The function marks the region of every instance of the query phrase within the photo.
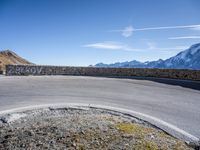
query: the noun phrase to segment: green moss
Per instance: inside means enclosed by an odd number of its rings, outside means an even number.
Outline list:
[[[157,150],[161,149],[164,150],[169,148],[164,145],[166,143],[158,143],[154,142],[154,139],[151,139],[147,138],[153,134],[155,139],[156,138],[161,139],[164,141],[168,139],[169,140],[175,140],[174,138],[170,136],[163,132],[161,132],[153,128],[145,127],[141,125],[133,123],[126,123],[122,122],[124,123],[117,123],[115,126],[115,128],[121,132],[123,134],[129,134],[133,136],[136,140],[136,141],[135,145],[134,150]],[[178,150],[184,150],[186,146],[183,142],[177,141],[176,142],[176,143],[172,145],[171,145],[173,149]]]
[[[135,150],[158,150],[159,149],[156,143],[148,141],[140,141],[139,143],[138,141],[134,149]]]
[[[174,149],[177,150],[184,150],[183,143],[181,142],[177,142]]]
[[[116,128],[121,131],[125,133],[131,134],[132,133],[137,132],[138,128],[135,124],[127,123],[118,123],[120,124],[116,124]]]
[[[155,131],[153,130],[155,129],[149,128],[147,128],[137,124],[133,123],[119,123],[115,125],[116,128],[121,131],[128,134],[142,135],[146,134],[144,135],[150,134]]]

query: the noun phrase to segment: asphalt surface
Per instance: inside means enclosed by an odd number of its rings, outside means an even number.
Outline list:
[[[21,107],[45,104],[68,103],[79,103],[103,105],[123,108],[143,113],[157,118],[176,126],[197,137],[200,138],[200,91],[198,89],[200,82],[181,81],[180,85],[178,80],[169,80],[161,79],[156,81],[143,79],[125,79],[109,78],[93,77],[71,76],[27,76],[23,77],[21,76],[17,77],[11,76],[0,76],[0,111],[2,111]]]

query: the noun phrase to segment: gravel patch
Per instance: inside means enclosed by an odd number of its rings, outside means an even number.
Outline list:
[[[193,149],[183,142],[167,134],[161,130],[146,122],[130,116],[124,115],[124,114],[107,110],[92,108],[46,108],[44,109],[30,110],[16,113],[8,114],[0,117],[0,150],[19,150],[24,149],[28,150],[37,149],[51,149],[84,150],[88,149],[111,150],[131,150],[129,149],[137,150],[150,149],[148,150],[167,149],[188,150]]]

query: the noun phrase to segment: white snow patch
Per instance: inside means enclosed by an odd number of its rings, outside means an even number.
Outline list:
[[[188,58],[187,57],[186,62],[188,62],[192,59]]]
[[[179,58],[183,59],[184,61],[186,58],[186,54],[187,56],[188,51],[183,51],[185,52],[182,52]]]
[[[197,47],[191,50],[191,53],[192,55],[196,53],[200,48],[200,46],[198,47]]]
[[[172,66],[172,65],[171,61],[169,61],[164,64],[168,67]]]

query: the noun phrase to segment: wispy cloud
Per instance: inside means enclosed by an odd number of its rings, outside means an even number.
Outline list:
[[[189,47],[187,46],[176,46],[174,47],[158,47],[150,48],[149,50],[163,51],[167,51],[165,52],[172,51],[181,50],[181,51],[186,49]]]
[[[181,36],[179,37],[170,37],[167,39],[174,40],[187,39],[200,39],[200,36]]]
[[[122,36],[126,37],[130,37],[133,33],[134,30],[132,26],[127,26],[127,28],[126,26],[124,30],[122,30]]]
[[[133,33],[133,32],[138,31],[142,31],[157,30],[161,30],[176,29],[184,29],[186,28],[194,30],[200,30],[200,24],[196,25],[190,25],[174,26],[163,26],[155,27],[139,28],[133,28],[133,26],[131,26],[131,25],[124,28],[125,29],[117,30],[112,30],[109,32],[121,32],[122,36],[126,37],[130,37]]]
[[[146,49],[150,50],[161,51],[165,51],[180,50],[184,50],[188,48],[188,46],[182,46],[168,47],[158,47],[157,48],[156,43],[152,42],[147,42],[148,48]]]
[[[125,44],[117,42],[109,41],[105,41],[107,42],[103,42],[95,43],[91,44],[83,45],[83,47],[87,47],[91,48],[102,49],[119,50],[130,51],[138,51],[138,49],[136,49],[132,48]]]
[[[109,41],[105,41],[107,42],[102,42],[90,44],[83,45],[83,47],[87,47],[91,48],[100,49],[117,50],[127,51],[138,52],[142,52],[151,51],[149,50],[154,51],[161,51],[165,52],[175,50],[183,50],[189,47],[185,46],[168,47],[164,48],[156,47],[156,44],[151,42],[149,42],[147,43],[148,47],[146,48],[140,49],[142,48],[134,48],[128,45],[122,43]]]
[[[200,25],[192,28],[191,29],[196,31],[200,31]]]

